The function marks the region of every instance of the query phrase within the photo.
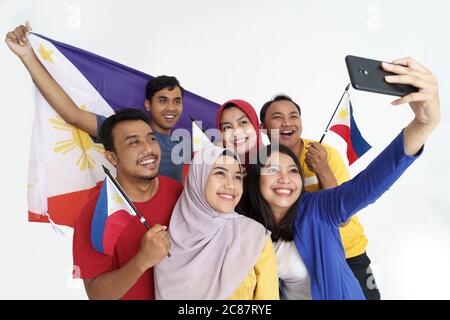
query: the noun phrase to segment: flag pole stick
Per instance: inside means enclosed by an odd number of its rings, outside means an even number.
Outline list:
[[[128,197],[123,189],[117,181],[111,174],[109,170],[103,165],[102,166],[105,173],[110,179],[125,199],[135,212],[144,226],[145,226],[147,230],[150,230],[151,228],[144,217],[141,214],[135,206],[133,202]],[[167,256],[170,257],[170,251]]]
[[[338,109],[340,104],[341,104],[342,100],[347,92],[348,92],[350,87],[350,82],[346,87],[343,94],[342,95],[333,113],[333,114],[330,119],[322,136],[319,142],[319,143],[323,143],[322,142],[325,136],[328,131],[329,126],[335,115]]]

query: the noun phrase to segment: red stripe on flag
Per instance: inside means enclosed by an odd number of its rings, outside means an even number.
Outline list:
[[[104,253],[111,256],[113,255],[116,242],[119,237],[124,230],[128,225],[132,219],[137,217],[130,215],[126,210],[120,210],[107,217],[105,225],[104,233],[103,238],[103,245]]]
[[[338,124],[333,126],[328,130],[330,130],[336,133],[340,136],[346,141],[347,145],[347,157],[350,165],[355,161],[359,158],[358,157],[354,150],[351,139],[350,130],[350,128],[346,125]]]
[[[100,190],[102,184],[101,180],[95,187],[85,190],[64,194],[48,198],[48,211],[50,214],[51,218],[55,224],[62,225],[70,227],[74,227],[78,215],[91,197]],[[28,221],[33,222],[40,222],[49,223],[48,217],[44,215],[34,213],[29,211],[28,216]]]

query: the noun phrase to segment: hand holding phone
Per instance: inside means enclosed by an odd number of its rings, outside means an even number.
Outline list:
[[[386,71],[382,66],[382,61],[375,60],[354,56],[348,55],[345,59],[351,82],[353,88],[360,90],[384,94],[398,96],[402,97],[419,90],[415,87],[409,84],[389,83],[385,80],[385,76],[396,75],[395,73]]]

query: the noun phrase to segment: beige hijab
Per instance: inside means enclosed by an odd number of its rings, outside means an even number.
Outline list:
[[[204,196],[205,186],[210,172],[216,161],[225,152],[224,148],[214,146],[200,150],[194,158],[189,173],[185,187],[174,209],[169,227],[171,239],[171,257],[165,258],[155,269],[156,299],[226,299],[231,296],[244,280],[256,263],[270,234],[260,223],[235,212],[225,214],[217,212],[208,205]]]

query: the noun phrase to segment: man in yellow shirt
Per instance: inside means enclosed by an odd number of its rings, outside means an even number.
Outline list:
[[[350,179],[347,168],[338,152],[330,146],[313,141],[301,138],[302,128],[300,107],[289,96],[279,95],[264,104],[260,112],[260,119],[262,123],[262,128],[267,130],[268,137],[272,140],[272,130],[279,129],[279,143],[289,147],[299,158],[304,175],[304,185],[305,191],[310,192],[336,187]],[[340,231],[342,242],[345,250],[347,262],[361,286],[367,300],[380,300],[380,294],[370,267],[371,262],[366,253],[366,249],[368,241],[364,234],[364,229],[357,216],[353,216],[346,224],[341,226]]]

